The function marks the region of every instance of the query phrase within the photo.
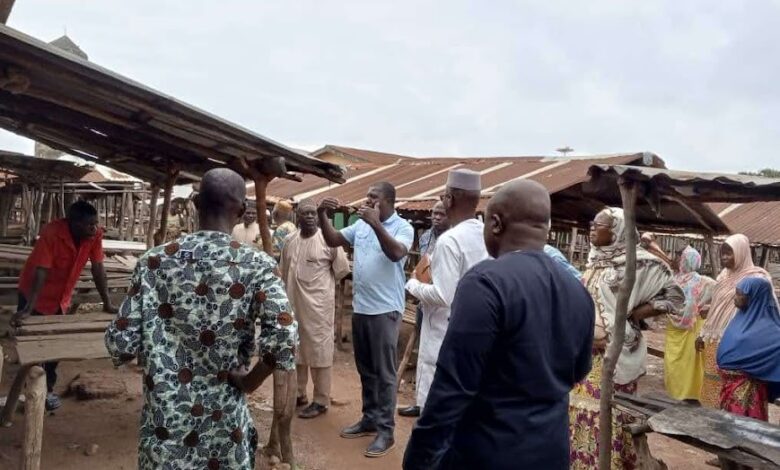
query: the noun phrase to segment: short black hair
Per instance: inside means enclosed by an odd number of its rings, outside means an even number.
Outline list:
[[[391,183],[383,181],[372,185],[372,188],[375,188],[379,191],[383,198],[388,200],[394,204],[396,199],[396,189]]]
[[[89,203],[83,200],[78,200],[70,205],[67,211],[67,215],[66,216],[68,220],[80,222],[92,217],[97,217],[98,215],[96,208]]]

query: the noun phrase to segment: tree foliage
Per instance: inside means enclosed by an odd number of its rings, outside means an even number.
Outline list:
[[[780,170],[770,168],[766,168],[755,172],[740,172],[739,174],[745,175],[758,176],[773,178],[780,178]]]

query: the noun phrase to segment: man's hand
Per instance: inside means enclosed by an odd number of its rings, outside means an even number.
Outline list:
[[[117,314],[120,310],[112,304],[110,303],[104,303],[103,306],[103,311],[110,314]]]
[[[703,352],[705,347],[705,344],[702,337],[698,337],[695,342],[695,348],[697,352]]]
[[[651,304],[646,303],[637,307],[630,313],[630,317],[634,320],[638,322],[645,319],[653,316],[655,312]]]
[[[318,212],[333,211],[337,210],[341,205],[338,199],[333,198],[329,197],[324,199],[320,203],[318,207]]]
[[[249,374],[249,369],[243,366],[238,369],[236,369],[229,371],[228,382],[239,390],[245,393],[244,378]]]
[[[10,322],[11,326],[15,326],[16,327],[21,326],[21,321],[32,314],[32,308],[28,305],[28,306],[16,312],[12,317]]]
[[[372,227],[376,227],[381,224],[380,218],[380,214],[379,209],[373,207],[368,205],[364,205],[358,210],[357,214],[359,218]]]

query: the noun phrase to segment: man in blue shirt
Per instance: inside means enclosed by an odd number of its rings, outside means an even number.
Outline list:
[[[358,211],[359,221],[340,231],[334,230],[327,212],[339,208],[340,202],[329,197],[320,202],[318,213],[323,236],[329,247],[352,246],[354,251],[352,332],[356,366],[361,379],[362,390],[363,416],[359,422],[342,430],[341,437],[355,438],[377,434],[365,453],[368,458],[384,456],[394,445],[394,413],[396,401],[397,345],[402,313],[405,307],[405,284],[404,261],[414,239],[413,227],[395,213],[395,189],[390,183],[382,182],[369,187],[364,205]]]

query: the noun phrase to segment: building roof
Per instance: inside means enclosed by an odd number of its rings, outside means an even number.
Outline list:
[[[342,167],[309,156],[159,92],[6,26],[0,24],[0,62],[4,67],[6,79],[0,82],[0,127],[40,142],[52,148],[108,166],[146,181],[164,184],[172,170],[180,170],[179,182],[194,181],[211,168],[229,166],[240,170],[240,161],[245,159],[262,169],[263,165],[283,159],[287,172],[311,173],[335,181],[342,180]],[[283,171],[282,177],[296,177]]]
[[[19,153],[4,151],[0,151],[0,171],[22,181],[39,183],[43,182],[78,181],[90,174],[93,169],[88,166],[81,166],[74,163],[65,161],[44,159]]]
[[[67,34],[50,42],[49,44],[62,50],[66,51],[75,55],[85,60],[88,60],[88,56]]]
[[[334,154],[342,158],[347,161],[355,163],[384,164],[389,164],[394,163],[400,160],[410,159],[411,157],[374,151],[333,145],[326,145],[326,146],[311,153],[313,157],[321,158],[323,156],[329,154]]]
[[[420,158],[406,157],[387,163],[387,161],[347,165],[344,184],[334,185],[320,179],[304,177],[302,183],[293,183],[282,180],[274,180],[268,185],[267,196],[297,201],[307,198],[321,199],[325,197],[335,197],[347,206],[356,206],[362,203],[368,188],[373,184],[386,180],[395,186],[400,208],[406,209],[406,201],[415,201],[420,210],[430,210],[444,190],[448,171],[455,168],[465,168],[480,172],[482,176],[483,193],[491,193],[507,182],[515,179],[528,178],[541,182],[553,193],[574,185],[587,179],[587,171],[590,166],[597,163],[653,165],[664,166],[663,161],[655,155],[647,153],[634,153],[575,158],[535,156],[526,157],[448,158]],[[255,194],[250,186],[249,195]]]
[[[751,243],[771,246],[780,247],[780,201],[769,201],[771,202],[739,203],[713,203],[709,205],[730,228],[733,233],[742,233],[750,239]]]

